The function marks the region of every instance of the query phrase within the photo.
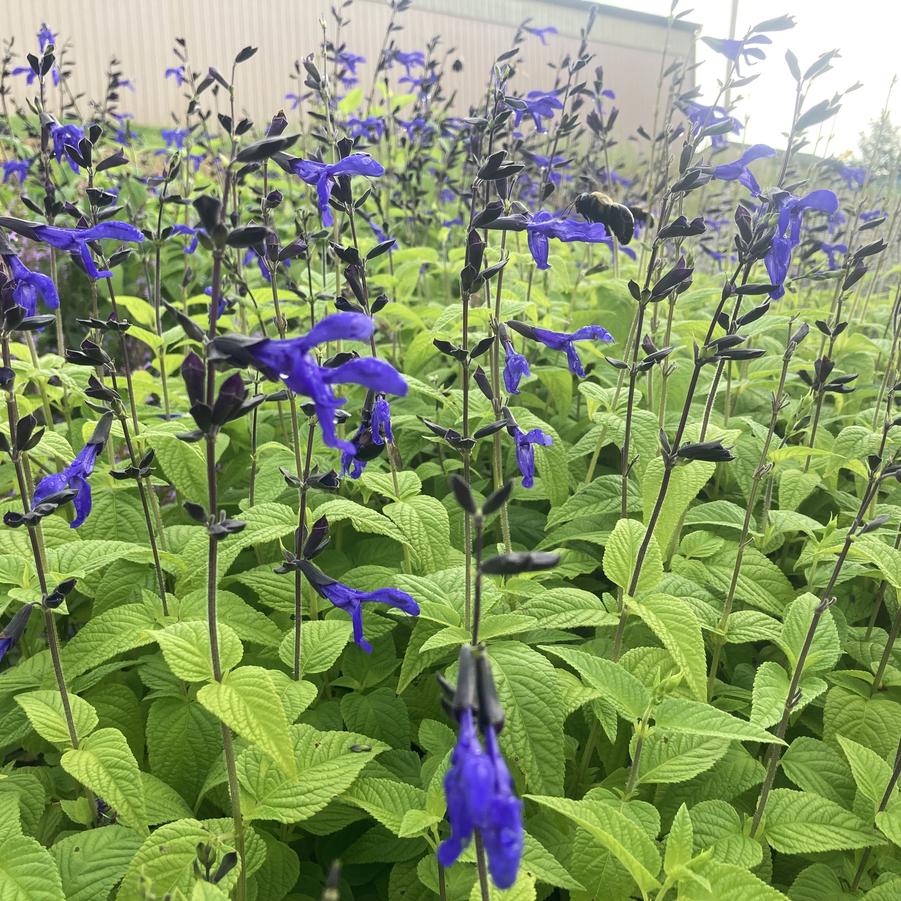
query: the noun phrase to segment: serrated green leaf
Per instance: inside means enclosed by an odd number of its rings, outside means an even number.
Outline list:
[[[861,819],[833,802],[814,793],[787,789],[776,789],[770,793],[764,815],[764,837],[775,850],[785,853],[796,854],[868,847],[880,841],[873,830]]]
[[[187,682],[202,682],[214,680],[209,632],[206,624],[198,621],[177,622],[152,633],[159,644],[167,665],[176,677]],[[220,623],[217,628],[221,671],[225,672],[237,666],[243,655],[243,647],[238,637],[232,629]]]
[[[39,690],[18,695],[15,700],[24,710],[32,726],[41,737],[54,744],[70,745],[70,736],[61,696],[58,691],[48,690]],[[68,699],[77,737],[81,741],[95,728],[98,722],[97,713],[91,704],[69,691]]]

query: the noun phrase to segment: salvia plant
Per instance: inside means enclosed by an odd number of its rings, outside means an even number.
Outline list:
[[[80,91],[77,49],[45,23],[29,48],[4,41],[0,71],[2,198],[0,225],[0,439],[3,528],[0,533],[0,901],[203,901],[657,899],[761,901],[901,898],[901,558],[899,164],[887,108],[860,161],[828,151],[847,91],[827,97],[819,79],[839,57],[772,59],[774,36],[795,26],[788,15],[762,22],[735,39],[703,38],[725,64],[715,95],[694,89],[691,63],[671,59],[668,32],[684,14],[672,4],[654,108],[626,143],[617,124],[616,87],[590,49],[597,10],[544,77],[517,72],[526,44],[563,45],[553,24],[526,19],[496,60],[464,60],[438,35],[419,48],[404,39],[409,0],[390,0],[377,59],[355,53],[352,0],[336,4],[290,73],[266,123],[242,113],[245,71],[267,67],[265,49],[246,47],[217,69],[179,37],[159,70],[173,97],[171,120],[156,131],[130,118],[127,61],[109,60],[100,98]],[[783,146],[744,145],[741,100],[762,68],[782,68],[795,103]],[[485,71],[484,96],[459,98],[454,79],[464,65]]]

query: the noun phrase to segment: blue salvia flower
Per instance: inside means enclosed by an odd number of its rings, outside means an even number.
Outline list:
[[[756,61],[761,61],[765,59],[765,53],[758,45],[769,45],[773,43],[769,37],[763,34],[757,34],[741,39],[720,39],[709,37],[703,37],[702,40],[715,51],[724,56],[735,64],[736,74],[740,74],[740,66],[742,62],[752,65]]]
[[[552,120],[557,110],[563,110],[563,104],[553,91],[531,90],[522,98],[518,98],[516,104],[511,106],[514,112],[514,127],[518,128],[526,114],[530,116],[538,133],[547,133],[543,120]]]
[[[539,270],[546,270],[550,268],[548,260],[549,252],[549,238],[554,238],[563,242],[609,243],[610,239],[603,224],[586,222],[572,219],[555,218],[547,211],[539,211],[526,225],[527,239],[530,252]]]
[[[775,286],[770,293],[770,298],[777,299],[785,294],[784,282],[787,277],[794,248],[800,243],[802,219],[807,211],[817,211],[832,215],[838,208],[838,197],[829,189],[819,189],[810,192],[803,197],[799,198],[787,192],[782,192],[774,197],[773,202],[779,210],[776,233],[764,261],[771,284]]]
[[[847,244],[840,242],[832,243],[820,242],[819,250],[826,254],[827,258],[827,265],[830,270],[838,269],[840,264],[839,257],[847,253],[848,248]]]
[[[32,237],[56,248],[79,256],[89,277],[94,280],[113,277],[111,270],[98,270],[94,262],[89,246],[90,242],[105,239],[136,243],[142,243],[145,237],[138,229],[128,223],[117,221],[108,221],[85,229],[40,225],[31,227],[27,236]]]
[[[47,498],[68,489],[78,492],[72,500],[76,515],[70,524],[71,529],[79,527],[91,512],[92,502],[91,490],[88,478],[93,471],[95,463],[104,446],[108,436],[113,413],[106,413],[101,418],[88,442],[65,469],[59,473],[46,476],[36,485],[33,498],[33,509]]]
[[[421,51],[415,51],[405,52],[398,50],[394,50],[391,58],[404,66],[407,76],[411,75],[411,68],[421,68],[425,66],[425,54]]]
[[[849,190],[861,189],[865,183],[867,172],[866,168],[861,166],[857,167],[848,165],[836,160],[833,164],[834,170],[842,179]]]
[[[576,341],[591,340],[598,340],[609,343],[613,343],[614,339],[606,329],[598,325],[585,326],[572,333],[565,333],[534,327],[512,319],[505,324],[511,328],[529,339],[536,340],[552,349],[565,351],[570,371],[581,378],[586,374],[574,345]]]
[[[557,28],[555,26],[537,27],[528,26],[524,24],[522,27],[524,31],[538,38],[543,46],[547,46],[546,35],[556,35],[559,33]]]
[[[507,429],[514,441],[516,459],[522,478],[521,484],[523,488],[533,488],[535,472],[535,458],[534,445],[549,446],[553,444],[553,439],[538,428],[525,432],[509,417]]]
[[[519,394],[519,384],[522,378],[530,376],[531,372],[528,361],[525,356],[517,352],[510,340],[505,340],[503,344],[505,353],[505,364],[503,374],[506,390],[511,394]]]
[[[464,645],[459,652],[459,674],[456,690],[442,680],[446,703],[456,717],[458,724],[458,739],[451,756],[451,765],[444,780],[450,836],[438,846],[438,862],[447,869],[460,857],[478,829],[482,836],[492,879],[498,888],[505,889],[515,884],[524,846],[524,832],[522,822],[522,803],[514,792],[513,782],[499,747],[497,735],[503,724],[503,711],[498,700],[487,656],[483,652],[476,660],[471,645]],[[478,721],[486,743],[483,751],[476,729],[475,700],[478,696]]]
[[[291,166],[291,171],[307,183],[316,187],[318,204],[324,226],[329,227],[335,222],[329,203],[335,179],[342,176],[360,175],[370,177],[380,177],[385,171],[382,165],[368,154],[360,153],[353,153],[333,164],[328,164],[314,160],[295,160]]]
[[[494,775],[491,762],[483,750],[476,731],[472,707],[460,711],[458,739],[451,756],[451,765],[444,779],[444,783],[447,806],[447,817],[451,827],[451,836],[440,845],[437,854],[442,867],[449,867],[455,862],[472,839],[475,828],[484,821],[492,794]]]
[[[16,304],[24,308],[27,316],[35,316],[37,309],[37,300],[39,296],[49,309],[55,309],[59,307],[59,297],[52,279],[47,275],[29,270],[15,254],[4,254],[3,258],[16,284],[13,290],[13,299]]]
[[[162,129],[160,133],[165,143],[167,148],[172,148],[180,150],[184,148],[185,142],[190,133],[190,129],[182,129],[175,128],[171,129]],[[158,154],[165,154],[166,150],[159,150]]]
[[[82,128],[74,124],[61,125],[57,123],[50,126],[51,137],[53,142],[54,154],[57,163],[61,163],[64,155],[73,172],[79,172],[78,164],[65,152],[66,145],[77,149],[80,142],[85,136]]]
[[[33,609],[35,605],[32,602],[24,606],[17,611],[0,633],[0,660],[2,660],[8,652],[21,637],[24,632]]]
[[[750,163],[759,159],[773,157],[777,152],[772,148],[763,144],[755,144],[749,148],[736,160],[732,162],[715,166],[713,172],[713,177],[718,180],[729,181],[737,181],[748,189],[756,197],[760,197],[761,189],[755,177],[748,167]]]
[[[379,141],[383,136],[385,132],[385,123],[382,118],[375,116],[370,116],[365,118],[353,117],[348,118],[344,124],[345,129],[350,137],[355,138],[364,138],[370,141]]]
[[[313,402],[325,445],[353,454],[355,450],[354,443],[338,438],[334,423],[335,413],[346,400],[335,396],[331,385],[350,383],[359,384],[377,393],[388,393],[401,396],[407,394],[407,386],[400,374],[387,362],[371,357],[355,358],[334,367],[320,366],[311,353],[312,348],[325,342],[341,340],[368,340],[374,329],[374,323],[369,317],[356,313],[341,312],[326,317],[314,326],[307,335],[291,339],[249,339],[242,336],[222,336],[213,342],[220,357],[254,365],[271,379],[280,380],[295,393],[309,396]]]
[[[357,66],[366,61],[365,57],[353,53],[347,50],[342,50],[336,54],[336,62],[345,68],[339,79],[345,87],[351,87],[358,83],[357,70]]]
[[[394,442],[391,418],[390,404],[384,395],[378,395],[373,406],[371,418],[371,433],[373,442],[377,445],[383,445],[386,440],[389,444]]]
[[[33,163],[35,158],[26,160],[11,160],[2,162],[3,176],[2,180],[5,185],[14,176],[19,184],[23,184]]]
[[[515,883],[524,847],[524,832],[522,824],[522,801],[515,795],[511,776],[500,750],[494,726],[488,724],[484,730],[486,752],[492,768],[493,788],[482,833],[492,879],[499,888],[508,888]]]
[[[192,254],[196,251],[199,241],[198,234],[199,229],[183,224],[176,224],[171,227],[169,235],[178,234],[190,236],[190,241],[185,245],[183,253]]]
[[[367,653],[371,653],[373,647],[364,637],[363,629],[362,604],[371,602],[385,604],[398,609],[412,616],[417,616],[420,611],[419,605],[409,594],[398,589],[389,587],[370,591],[356,589],[329,577],[307,560],[301,560],[298,564],[312,586],[319,595],[346,612],[351,616],[354,642]]]
[[[165,78],[167,79],[171,77],[175,80],[176,86],[182,86],[186,80],[185,69],[184,65],[167,68],[165,71]]]
[[[725,107],[718,105],[704,105],[697,101],[682,101],[679,106],[683,113],[692,125],[696,132],[708,127],[723,125],[729,122],[729,133],[735,133],[741,132],[742,126],[738,120],[729,114]],[[711,137],[711,144],[714,149],[722,148],[728,144],[726,134],[716,134]]]

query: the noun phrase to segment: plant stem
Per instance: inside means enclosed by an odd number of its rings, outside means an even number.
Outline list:
[[[856,533],[860,527],[867,507],[878,490],[879,479],[878,470],[872,472],[856,515],[849,528],[827,584],[814,611],[808,631],[794,667],[780,721],[774,734],[780,741],[784,739],[792,711],[800,700],[799,689],[806,662],[817,628],[822,616],[835,600],[832,593]],[[766,774],[752,819],[751,836],[756,837],[759,831],[767,801],[775,779],[776,771],[781,757],[780,744],[771,744],[768,749]]]
[[[481,897],[481,901],[490,901],[490,893],[488,881],[488,875],[484,845],[480,830],[476,828],[474,832],[476,859],[476,864],[478,875]]]
[[[482,578],[481,567],[483,544],[483,528],[484,524],[483,517],[478,513],[473,517],[475,528],[475,585],[472,630],[472,645],[477,646],[479,642],[479,631],[481,615]]]
[[[79,744],[61,658],[59,639],[54,614],[43,602],[48,593],[45,571],[44,550],[40,523],[32,527],[25,526],[28,533],[34,565],[42,596],[42,607],[46,637],[71,745],[77,749]],[[14,390],[10,390],[5,393],[11,445],[11,461],[14,466],[24,514],[31,510],[31,498],[29,488],[31,481],[27,457],[16,441],[16,425],[19,419],[17,403]],[[5,333],[1,339],[3,367],[11,368],[9,336]]]

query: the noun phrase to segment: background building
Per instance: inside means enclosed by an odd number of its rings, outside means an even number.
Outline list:
[[[134,113],[136,123],[164,126],[170,123],[170,110],[183,108],[174,79],[164,79],[165,69],[176,64],[172,49],[175,36],[186,38],[193,68],[203,71],[211,64],[227,71],[237,50],[250,43],[261,51],[240,69],[238,105],[260,124],[284,104],[285,93],[297,89],[289,77],[297,60],[318,48],[321,40],[320,16],[327,20],[330,37],[334,37],[334,22],[328,8],[341,0],[39,0],[6,4],[0,37],[15,37],[16,65],[23,65],[24,54],[36,48],[36,32],[45,21],[62,43],[70,42],[69,57],[78,64],[72,87],[87,98],[101,98],[110,57],[116,56],[136,90],[122,92],[121,109]],[[393,36],[401,51],[421,50],[435,34],[441,37],[440,51],[454,46],[464,70],[448,74],[448,91],[456,90],[456,111],[463,112],[483,96],[492,61],[508,47],[517,25],[530,16],[534,27],[554,26],[560,33],[548,36],[546,47],[533,35],[524,44],[514,85],[521,91],[552,88],[555,74],[547,65],[576,50],[589,7],[583,0],[414,0],[411,8],[399,16],[403,29]],[[620,117],[617,132],[623,137],[643,123],[650,127],[657,90],[661,51],[667,38],[666,19],[601,4],[590,44],[596,64],[604,67],[606,86],[616,91]],[[350,22],[340,36],[350,50],[367,58],[361,67],[362,85],[368,90],[390,13],[386,0],[356,0],[343,12]],[[669,33],[668,53],[671,57],[694,60],[695,24],[677,21]],[[23,76],[13,78],[14,96],[18,101],[28,95]]]

